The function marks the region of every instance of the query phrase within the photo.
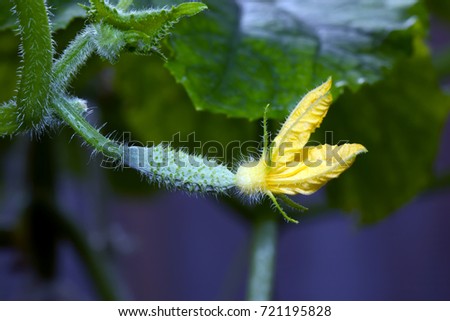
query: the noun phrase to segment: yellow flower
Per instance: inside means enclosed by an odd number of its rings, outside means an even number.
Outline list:
[[[255,162],[244,163],[238,169],[236,175],[236,185],[243,194],[250,195],[265,194],[269,196],[285,218],[289,221],[299,223],[284,212],[278,203],[274,194],[279,197],[290,206],[304,210],[305,208],[288,198],[284,194],[294,195],[299,193],[306,195],[314,193],[328,181],[338,176],[345,170],[351,166],[357,155],[367,151],[365,147],[359,144],[328,145],[310,146],[305,146],[314,130],[319,127],[332,101],[331,91],[332,81],[330,77],[326,82],[305,95],[288,117],[269,148],[267,140],[266,115],[264,119],[264,148],[260,159]]]

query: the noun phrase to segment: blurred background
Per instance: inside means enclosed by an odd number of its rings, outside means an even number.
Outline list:
[[[252,212],[252,206],[234,202],[228,197],[190,196],[183,192],[169,191],[151,184],[131,170],[112,170],[99,167],[102,157],[87,148],[69,127],[52,130],[46,137],[31,139],[26,135],[0,139],[0,300],[86,300],[109,299],[142,300],[241,300],[245,298],[250,250],[251,218],[238,212],[243,206]],[[309,197],[300,196],[295,199],[312,209],[298,217],[301,224],[295,225],[280,221],[273,299],[278,300],[450,300],[450,181],[450,119],[441,132],[439,128],[439,146],[432,170],[437,178],[433,186],[422,191],[388,216],[369,225],[362,225],[357,211],[345,212],[326,205],[326,188]],[[120,140],[122,132],[131,132],[134,140],[155,142],[168,141],[179,131],[182,138],[194,132],[199,141],[259,140],[261,133],[260,122],[229,118],[223,115],[194,110],[190,98],[164,67],[160,57],[124,54],[115,66],[93,57],[74,83],[72,90],[95,106],[89,118],[93,124],[106,124],[102,131]],[[430,20],[430,33],[426,37],[443,91],[450,89],[450,22],[434,13]],[[11,79],[19,63],[17,56],[18,40],[10,30],[0,32],[0,74],[4,100],[12,96],[15,84]],[[58,31],[55,35],[59,52],[84,24],[79,18],[66,29]],[[369,206],[390,201],[372,198]],[[392,175],[396,173],[370,172],[368,176]],[[272,121],[272,129],[278,128],[279,121]],[[144,108],[150,105],[160,108]]]

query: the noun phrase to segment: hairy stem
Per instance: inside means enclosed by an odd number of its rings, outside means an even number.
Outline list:
[[[247,300],[270,300],[272,295],[273,282],[275,266],[277,239],[277,223],[273,216],[266,216],[261,219],[254,222],[251,250],[249,278],[247,293]]]
[[[21,39],[22,59],[23,61],[20,72],[20,79],[17,92],[16,102],[19,114],[19,121],[23,127],[27,129],[32,128],[39,131],[42,127],[42,120],[46,112],[46,108],[50,91],[53,50],[50,25],[46,5],[44,0],[14,0]]]
[[[11,101],[0,105],[0,136],[11,135],[15,133],[19,130],[19,124],[17,120],[17,109],[14,101]]]
[[[59,116],[68,124],[90,145],[97,151],[108,157],[110,157],[116,160],[122,158],[123,152],[120,145],[104,136],[85,119],[79,108],[70,102],[67,98],[62,95],[59,95],[53,99],[53,107]]]
[[[88,26],[80,33],[76,37],[65,50],[58,60],[56,60],[53,68],[54,86],[63,92],[72,79],[94,51],[95,47],[92,41],[92,35],[95,31],[92,26]]]

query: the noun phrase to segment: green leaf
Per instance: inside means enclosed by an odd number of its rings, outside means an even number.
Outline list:
[[[203,3],[197,2],[192,2],[182,3],[168,8],[164,7],[156,9],[136,10],[125,12],[117,8],[102,0],[90,0],[90,7],[86,7],[89,18],[96,30],[94,41],[97,47],[97,53],[112,62],[116,62],[120,52],[125,48],[140,54],[149,54],[158,50],[161,40],[166,36],[173,25],[178,22],[181,18],[197,14],[207,8]],[[128,3],[121,2],[120,5],[128,6]]]
[[[429,58],[424,56],[404,60],[387,76],[385,81],[372,85],[363,86],[359,92],[353,93],[347,91],[332,105],[329,113],[322,126],[322,130],[332,130],[335,144],[340,138],[355,143],[361,143],[370,151],[356,160],[355,164],[336,180],[329,182],[327,190],[331,205],[346,210],[357,210],[361,212],[360,223],[369,223],[378,221],[397,209],[427,187],[434,180],[433,167],[439,144],[440,135],[450,107],[450,99],[442,94]]]
[[[86,4],[88,0],[48,0],[47,3],[50,8],[50,10],[53,15],[51,19],[52,21],[52,29],[56,31],[56,30],[66,28],[73,19],[86,16],[85,10],[81,8],[79,4]],[[11,10],[13,6],[11,1],[7,0],[2,0],[0,3],[0,30],[2,30],[15,27],[15,19],[12,14]]]
[[[260,118],[266,104],[271,103],[272,117],[282,118],[306,92],[325,80],[329,75],[333,76],[337,89],[334,93],[337,97],[346,87],[356,91],[363,83],[373,83],[382,78],[385,70],[391,68],[399,58],[410,56],[413,36],[422,32],[420,23],[423,7],[415,6],[416,0],[381,1],[363,0],[306,0],[302,1],[284,0],[239,0],[233,1],[209,0],[204,2],[210,7],[204,14],[183,22],[177,27],[169,44],[174,54],[167,66],[176,78],[187,90],[197,109],[227,114],[234,117],[245,117],[251,119]]]
[[[129,31],[131,30],[141,32],[150,37],[154,37],[164,31],[178,21],[182,17],[194,15],[208,8],[203,3],[197,2],[186,2],[169,8],[151,9],[127,12],[123,12],[103,0],[90,0],[91,6],[88,11],[90,19],[96,22],[102,22],[124,31]]]
[[[116,66],[116,76],[114,81],[115,93],[119,96],[115,99],[120,102],[120,109],[117,121],[108,119],[108,123],[116,125],[125,121],[126,127],[121,129],[133,132],[134,138],[143,142],[148,142],[157,144],[161,142],[173,142],[175,147],[194,147],[193,142],[174,142],[172,137],[178,133],[185,140],[188,135],[195,132],[195,140],[204,144],[211,140],[224,144],[234,141],[238,143],[249,140],[259,144],[262,128],[259,123],[233,119],[228,118],[222,115],[215,115],[204,112],[196,112],[182,87],[175,83],[169,72],[164,68],[161,59],[155,56],[146,57],[127,54],[123,56]],[[230,165],[234,161],[239,160],[240,154],[235,153],[236,159],[227,159],[223,161]],[[195,153],[208,154],[197,149]]]

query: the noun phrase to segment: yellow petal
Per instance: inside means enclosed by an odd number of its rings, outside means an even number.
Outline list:
[[[367,151],[365,147],[359,144],[329,145],[324,145],[309,147],[305,147],[297,157],[294,162],[284,163],[276,163],[267,171],[265,180],[266,188],[274,193],[295,194],[299,193],[307,195],[312,194],[330,180],[338,176],[345,170],[351,166],[357,155]]]
[[[275,139],[273,141],[273,147],[271,157],[275,162],[280,155],[281,149],[286,150],[292,148],[302,148],[308,141],[311,134],[315,129],[319,127],[328,110],[329,106],[333,100],[330,91],[332,84],[331,76],[327,81],[304,96],[288,117]]]

